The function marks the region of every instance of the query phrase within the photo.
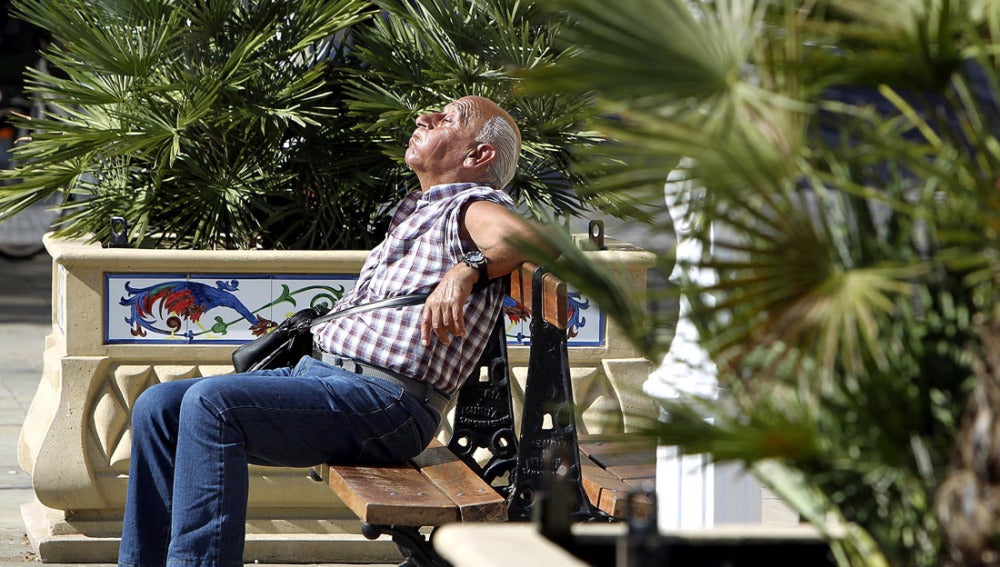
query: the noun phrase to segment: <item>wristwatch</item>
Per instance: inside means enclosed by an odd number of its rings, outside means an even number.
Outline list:
[[[477,250],[464,254],[461,261],[468,266],[477,269],[479,274],[477,283],[485,283],[488,279],[488,270],[487,268],[488,260],[482,252]]]

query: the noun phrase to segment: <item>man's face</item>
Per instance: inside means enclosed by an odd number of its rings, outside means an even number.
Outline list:
[[[466,99],[460,99],[447,105],[439,112],[428,113],[417,118],[416,122],[417,126],[410,140],[405,153],[405,161],[415,172],[434,174],[452,174],[459,171],[470,150],[475,148],[476,125],[481,121],[475,119],[474,103]]]

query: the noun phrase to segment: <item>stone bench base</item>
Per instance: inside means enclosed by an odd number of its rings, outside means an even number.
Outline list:
[[[267,519],[248,521],[245,554],[245,561],[249,563],[328,563],[333,560],[346,563],[376,564],[381,563],[396,565],[402,558],[396,546],[388,536],[374,541],[367,540],[360,532],[360,524],[356,519],[306,520],[300,518],[291,520]],[[43,563],[114,563],[117,559],[121,526],[120,519],[102,519],[98,516],[85,519],[67,519],[64,512],[46,507],[36,500],[21,506],[21,511],[30,543]]]

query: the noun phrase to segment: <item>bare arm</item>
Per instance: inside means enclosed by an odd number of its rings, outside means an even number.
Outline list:
[[[525,260],[523,254],[511,244],[511,239],[522,239],[533,240],[533,230],[527,221],[515,215],[499,204],[487,201],[476,201],[467,206],[461,221],[460,229],[488,259],[487,267],[490,279],[509,274]],[[447,272],[424,306],[421,321],[421,338],[424,345],[430,345],[432,332],[444,344],[450,344],[452,336],[460,337],[465,335],[464,305],[479,277],[478,270],[460,263]]]

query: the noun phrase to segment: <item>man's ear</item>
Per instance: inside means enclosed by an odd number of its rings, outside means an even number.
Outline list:
[[[495,147],[487,143],[481,143],[469,151],[463,163],[464,167],[475,169],[489,164],[496,156],[496,151]]]

